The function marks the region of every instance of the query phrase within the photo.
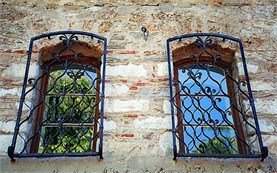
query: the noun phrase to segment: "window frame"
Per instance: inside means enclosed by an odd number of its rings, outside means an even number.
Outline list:
[[[25,71],[20,99],[13,136],[11,144],[8,148],[8,156],[10,157],[11,161],[15,161],[15,158],[38,157],[71,157],[98,156],[103,159],[103,128],[104,109],[105,87],[106,62],[107,50],[107,38],[93,33],[80,31],[56,31],[35,36],[30,39],[29,46],[27,53],[27,59],[26,64]],[[31,92],[26,88],[33,82],[37,85],[38,82],[36,78],[29,78],[30,72],[31,63],[34,59],[36,63],[37,56],[32,54],[37,52],[35,45],[36,44],[47,46],[53,46],[50,43],[53,38],[60,40],[57,42],[69,45],[73,42],[85,38],[87,38],[87,40],[81,42],[86,43],[88,39],[93,43],[98,43],[97,49],[101,49],[101,57],[99,57],[101,60],[101,82],[99,100],[100,100],[99,104],[100,114],[99,112],[98,131],[99,140],[97,143],[98,147],[98,152],[74,153],[30,153],[30,143],[31,139],[28,138],[28,135],[32,134],[32,129],[28,128],[26,140],[21,134],[23,129],[22,124],[28,121],[34,115],[28,113],[28,116],[23,116],[23,111],[26,99],[26,95]],[[90,52],[93,50],[90,50],[84,54],[89,53],[96,57],[97,53],[95,52]],[[24,142],[22,146],[18,138],[22,138],[20,140]],[[81,52],[85,50],[81,48]],[[32,105],[36,102],[32,101]],[[44,85],[44,90],[46,88]],[[35,57],[36,59],[32,58]],[[19,143],[19,145],[16,144]],[[32,150],[35,151],[35,149]]]

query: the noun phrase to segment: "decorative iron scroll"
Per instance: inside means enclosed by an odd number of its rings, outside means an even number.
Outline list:
[[[69,156],[99,156],[102,160],[103,132],[104,98],[107,43],[106,38],[88,32],[72,31],[60,31],[40,35],[35,37],[31,38],[29,48],[25,74],[14,134],[11,146],[8,149],[8,155],[13,161],[15,157],[46,157]],[[40,53],[39,57],[32,52],[34,48],[39,49]]]
[[[239,39],[225,35],[208,33],[196,33],[191,34],[176,36],[167,40],[167,53],[169,74],[170,96],[172,123],[173,142],[174,160],[178,157],[213,157],[236,158],[261,158],[262,161],[268,156],[268,149],[263,144],[254,103],[253,95],[251,90],[245,57],[242,43]],[[225,47],[230,44],[230,49]],[[235,53],[238,48],[239,53]],[[242,64],[240,68],[237,64]],[[172,61],[174,67],[171,66]]]

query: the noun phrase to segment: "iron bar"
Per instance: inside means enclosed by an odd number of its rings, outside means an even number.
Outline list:
[[[102,75],[103,73],[102,80],[102,86],[101,101],[102,99],[101,106],[100,119],[100,123],[99,132],[100,136],[99,139],[100,137],[99,147],[100,159],[103,159],[103,131],[104,127],[103,123],[105,122],[103,122],[104,116],[104,106],[105,90],[105,81],[106,67],[104,64],[102,67]],[[105,37],[104,42],[104,50],[103,63],[106,64],[107,45],[107,40]]]
[[[45,127],[92,127],[93,125],[93,123],[78,123],[80,124],[74,123],[45,123],[40,126]]]
[[[210,33],[193,33],[191,34],[180,35],[167,39],[167,55],[169,74],[170,98],[171,108],[174,160],[177,157],[209,157],[232,158],[260,158],[263,160],[268,154],[267,147],[263,146],[260,129],[258,123],[257,115],[254,103],[254,100],[250,84],[243,47],[241,40],[237,38],[222,34]],[[219,41],[213,41],[213,39],[221,39],[224,41],[228,40],[239,45],[247,89],[246,93],[240,88],[240,84],[245,81],[240,81],[233,75],[234,67],[229,63],[225,63],[220,53],[210,52],[214,46],[220,46]],[[183,52],[188,57],[178,57],[177,62],[174,58],[173,51],[171,51],[171,42],[178,41],[179,45],[182,40],[193,40],[183,46],[192,46],[188,49],[181,50],[192,50],[194,45],[198,53],[189,55],[189,52]],[[257,138],[249,138],[244,129],[254,131]],[[172,80],[172,72],[171,64],[174,64],[174,78],[178,78],[177,82]],[[250,106],[245,108],[241,100],[249,100]],[[260,151],[254,150],[254,146],[257,141],[260,147]],[[175,124],[175,116],[179,118],[176,126]],[[178,141],[180,150],[177,152],[177,143]],[[251,116],[254,120],[254,124],[250,122]],[[175,94],[173,94],[173,87],[175,87]],[[248,115],[249,109],[253,113]],[[239,97],[239,104],[236,102]],[[184,152],[181,148],[185,148]]]
[[[178,153],[177,156],[180,157],[205,157],[220,158],[250,158],[248,159],[255,158],[261,158],[261,157],[260,153],[259,155],[255,154],[251,155],[245,154],[236,154],[230,155],[214,154],[192,154],[182,153]]]
[[[106,64],[107,42],[106,38],[89,32],[73,31],[59,31],[42,34],[31,38],[29,46],[27,61],[21,96],[13,139],[11,144],[8,149],[8,154],[12,161],[16,157],[35,157],[88,156],[98,156],[102,159],[103,122],[104,112],[105,68]],[[55,46],[60,49],[50,49],[48,55],[52,58],[46,58],[38,61],[40,68],[40,73],[38,77],[28,79],[31,62],[37,62],[32,57],[32,51],[34,43],[44,39],[48,39],[49,45],[45,46]],[[102,53],[104,58],[98,60],[91,58],[87,58],[80,52],[74,48],[75,44],[88,44],[81,39],[86,37],[91,40],[96,38],[104,44]],[[31,123],[32,127],[27,135],[21,133],[20,129],[23,125]],[[92,141],[96,144],[96,140],[100,140],[98,152],[92,148]],[[101,103],[101,116],[97,118],[96,111]],[[27,116],[22,116],[24,106],[28,109]],[[101,80],[102,86],[101,90],[97,88],[96,83]],[[17,146],[18,138],[24,142],[22,146]],[[96,124],[100,124],[99,130],[94,128]],[[95,57],[95,52],[91,52],[91,57]],[[101,95],[101,100],[97,100],[98,95]],[[102,65],[103,73],[99,72]],[[59,40],[56,42],[51,43],[52,40]],[[62,57],[67,50],[66,57]],[[26,90],[28,85],[31,89]],[[31,94],[33,96],[29,102]]]
[[[262,156],[261,160],[263,161],[268,154],[268,151],[266,147],[266,150],[263,144],[261,133],[258,121],[256,110],[254,102],[254,99],[252,91],[250,84],[250,82],[247,68],[246,61],[245,57],[244,50],[242,43],[243,42],[239,42],[240,50],[242,58],[242,61],[244,69],[246,83],[248,90],[249,98],[249,102],[251,106],[252,111],[254,115],[253,116],[255,123],[256,129],[256,133],[259,140],[259,145],[262,153],[263,152],[267,151],[265,152],[267,153],[263,153]]]
[[[37,158],[42,157],[80,157],[95,156],[99,156],[99,152],[88,152],[84,153],[73,153],[75,154],[69,153],[51,153],[53,154],[47,153],[48,154],[44,153],[28,153],[18,154],[14,154],[14,157],[22,158],[27,157],[39,157]]]
[[[81,96],[92,97],[96,97],[96,95],[94,94],[84,94],[72,93],[65,95],[64,95],[61,93],[48,93],[50,94],[46,94],[46,96],[50,96],[61,97],[74,97]]]
[[[32,51],[33,43],[33,39],[30,40],[29,49],[27,53],[27,61],[25,70],[24,81],[23,79],[24,86],[23,84],[21,95],[20,102],[17,115],[16,123],[14,131],[14,133],[11,146],[9,146],[8,150],[8,154],[12,161],[14,161],[14,152],[17,138],[19,130],[21,116],[22,116],[23,103],[25,99],[25,94],[27,86],[28,76],[30,64]]]
[[[174,112],[174,103],[173,92],[173,88],[172,83],[173,85],[172,75],[171,66],[170,51],[170,47],[169,40],[167,40],[167,53],[168,67],[169,79],[170,95],[170,99],[171,113],[172,128],[173,140],[173,151],[174,157],[173,155],[173,160],[176,160],[177,155],[176,155],[177,153],[176,138],[175,139],[176,131],[175,123]]]

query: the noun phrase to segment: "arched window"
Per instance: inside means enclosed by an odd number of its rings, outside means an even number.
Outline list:
[[[41,78],[41,89],[39,94],[38,108],[30,153],[34,153],[79,153],[92,151],[96,151],[97,131],[97,124],[99,117],[99,103],[100,83],[101,75],[100,71],[101,63],[101,50],[91,46],[84,42],[75,41],[69,45],[67,49],[62,48],[66,47],[65,42],[60,43],[52,47],[43,49],[40,54]],[[89,54],[90,50],[94,54]]]
[[[37,36],[42,39],[47,39],[55,44],[45,45],[40,49],[37,63],[39,67],[39,72],[36,78],[28,78],[28,65],[31,61],[31,53],[29,53],[26,70],[22,99],[20,104],[18,118],[19,123],[16,128],[20,129],[25,124],[29,124],[30,128],[28,134],[24,134],[20,131],[16,131],[14,136],[15,140],[24,140],[24,146],[18,147],[19,153],[14,153],[11,149],[16,149],[14,143],[9,148],[9,153],[10,157],[51,156],[98,156],[102,157],[103,119],[104,83],[105,71],[106,39],[93,34],[80,32],[66,31]],[[25,113],[22,110],[24,106],[28,109],[27,116],[21,116]],[[26,99],[34,94],[30,101]],[[104,44],[104,50],[101,48]],[[97,39],[98,42],[92,41]],[[32,51],[31,47],[29,51]]]
[[[266,147],[263,146],[260,133],[255,133],[259,131],[254,104],[251,103],[252,95],[248,77],[247,70],[243,73],[238,71],[236,64],[238,60],[235,49],[223,48],[220,43],[226,44],[225,39],[238,42],[242,53],[242,60],[245,64],[242,46],[241,42],[237,39],[223,35],[211,34],[191,34],[189,35],[183,35],[168,39],[167,45],[169,69],[169,75],[171,94],[171,104],[173,139],[174,158],[183,156],[186,157],[190,156],[203,157],[260,157],[264,158],[267,154]],[[182,38],[186,39],[182,46],[177,47],[182,43]],[[180,42],[172,45],[169,44],[176,40]],[[171,70],[171,62],[173,62],[173,73]],[[256,150],[259,143],[261,151]],[[175,47],[171,53],[170,46]],[[244,89],[244,84],[249,87]],[[250,101],[250,104],[246,104]]]

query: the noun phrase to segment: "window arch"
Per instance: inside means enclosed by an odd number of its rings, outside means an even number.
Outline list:
[[[10,157],[30,157],[34,156],[38,157],[59,156],[98,156],[102,157],[103,123],[105,66],[106,60],[106,39],[102,37],[89,33],[74,31],[62,31],[38,36],[31,39],[21,100],[19,109],[16,129],[13,142],[8,151]],[[34,40],[41,40],[37,44],[42,45],[47,38],[50,46],[43,44],[39,53],[39,57],[36,63],[39,68],[39,74],[34,78],[28,78],[30,63],[37,60],[31,60],[33,44]],[[28,134],[24,134],[19,130],[26,124],[30,126],[28,130]],[[20,140],[24,140],[24,145],[16,148],[16,143]],[[25,116],[23,111],[24,107],[29,110]],[[26,99],[31,97],[31,100]],[[21,151],[17,153],[13,152]]]
[[[266,147],[263,146],[260,134],[255,132],[259,131],[256,114],[254,106],[251,102],[253,98],[246,69],[243,76],[236,68],[236,64],[238,60],[235,49],[225,48],[221,47],[222,41],[226,46],[226,40],[238,42],[242,55],[241,57],[243,62],[245,61],[241,42],[237,39],[223,35],[217,34],[205,34],[193,34],[177,36],[167,40],[167,44],[171,101],[171,105],[172,123],[174,158],[183,156],[210,157],[263,157],[267,155]],[[173,61],[173,75],[171,69],[171,61]],[[245,102],[250,100],[250,106],[246,105]],[[178,39],[178,43],[169,44]],[[247,90],[242,88],[247,83]],[[255,147],[260,144],[260,151]],[[171,47],[178,47],[171,51]],[[241,81],[242,77],[246,81]]]

